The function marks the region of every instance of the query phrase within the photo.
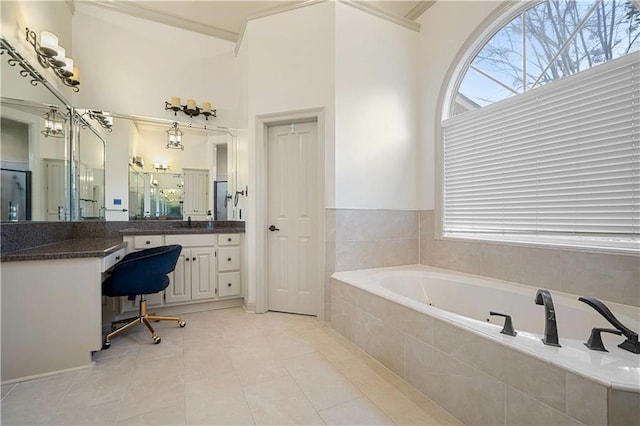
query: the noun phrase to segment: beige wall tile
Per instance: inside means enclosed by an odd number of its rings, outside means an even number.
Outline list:
[[[635,393],[616,390],[609,390],[609,425],[614,426],[640,426],[640,393]]]
[[[640,306],[640,261],[637,256],[583,252],[570,250],[537,248],[509,245],[434,239],[434,211],[420,211],[420,263],[428,265],[516,282],[537,287],[542,287],[575,294],[591,296],[614,302]]]
[[[359,296],[359,307],[364,311],[370,314],[407,334],[415,337],[427,343],[431,343],[433,334],[433,318],[429,316],[378,296],[372,295],[367,293],[369,297]],[[366,304],[362,301],[366,299]],[[362,294],[367,292],[360,291]]]
[[[566,394],[565,387],[565,370],[483,338],[460,328],[441,321],[434,321],[434,346],[461,362],[473,366],[497,379],[510,385],[559,410],[564,411]]]
[[[481,372],[453,359],[448,355],[412,337],[408,337],[406,345],[406,380],[413,385],[427,396],[459,419],[465,424],[471,425],[476,424],[495,425],[504,424],[505,385],[499,381]]]
[[[572,417],[588,425],[607,425],[607,388],[604,386],[582,377],[566,371],[567,400],[566,409],[566,413]]]
[[[506,425],[538,426],[582,425],[580,422],[538,401],[511,387],[507,387],[506,421]]]
[[[332,298],[331,309],[331,322],[332,326],[336,331],[349,340],[353,342],[353,326],[352,321],[353,315],[352,310],[356,309],[347,304],[340,299]]]
[[[353,341],[366,352],[399,376],[404,377],[405,367],[403,355],[404,351],[404,338],[402,333],[397,329],[391,326],[379,319],[359,310],[355,310],[356,315],[353,321]]]

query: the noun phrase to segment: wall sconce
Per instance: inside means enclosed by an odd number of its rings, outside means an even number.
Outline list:
[[[168,164],[154,163],[153,167],[156,171],[157,172],[162,171],[164,172],[168,170],[169,169],[169,165]]]
[[[166,131],[168,135],[168,139],[167,143],[166,148],[171,149],[179,149],[184,150],[184,145],[182,145],[181,140],[183,133],[178,127],[178,123],[174,122],[171,128]]]
[[[202,107],[196,106],[196,101],[192,99],[187,100],[187,105],[181,105],[180,103],[181,101],[179,97],[172,97],[170,103],[165,101],[165,110],[174,110],[174,116],[176,116],[178,111],[181,111],[192,118],[202,114],[204,115],[206,120],[210,117],[208,116],[217,117],[215,108],[212,111],[211,102],[203,102]]]
[[[45,68],[51,68],[66,86],[72,87],[74,92],[79,92],[79,68],[74,66],[74,60],[66,56],[66,52],[64,48],[58,45],[58,38],[53,33],[46,31],[42,31],[40,35],[41,42],[39,43],[35,32],[26,27],[26,39],[28,43],[32,45],[37,56],[38,62]]]
[[[60,138],[64,137],[64,123],[66,119],[62,114],[58,113],[56,109],[52,108],[50,111],[42,115],[42,117],[45,121],[45,129],[40,132],[46,137]]]

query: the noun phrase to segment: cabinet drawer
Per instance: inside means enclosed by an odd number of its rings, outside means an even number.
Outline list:
[[[115,252],[108,255],[102,258],[101,261],[102,272],[106,271],[112,267],[117,263],[125,256],[126,248],[121,248]]]
[[[208,246],[210,247],[215,246],[216,240],[216,235],[210,234],[198,234],[194,235],[182,234],[177,235],[165,235],[165,242],[167,245],[174,244],[179,244],[185,247],[195,247]]]
[[[224,246],[239,245],[240,243],[240,235],[238,234],[218,234],[218,245],[220,246]]]
[[[134,236],[134,249],[142,249],[163,246],[163,235],[140,235],[138,236]]]
[[[218,271],[223,272],[227,271],[240,270],[240,247],[222,247],[218,249]]]
[[[240,295],[241,291],[240,286],[240,272],[230,272],[226,273],[222,273],[218,274],[218,297],[233,296]]]

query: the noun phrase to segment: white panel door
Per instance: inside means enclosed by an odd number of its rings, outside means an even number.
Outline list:
[[[318,286],[321,280],[321,259],[317,226],[316,162],[317,122],[308,122],[268,127],[268,226],[268,308],[271,310],[312,315],[317,315],[317,304]]]

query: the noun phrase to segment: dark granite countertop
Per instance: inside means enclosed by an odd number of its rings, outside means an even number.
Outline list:
[[[19,261],[42,260],[68,259],[75,258],[104,257],[122,248],[126,247],[127,243],[122,241],[122,238],[86,238],[84,239],[69,239],[54,243],[7,253],[3,253],[0,257],[0,262]]]
[[[118,232],[123,235],[154,235],[177,234],[218,234],[239,233],[243,233],[245,232],[244,228],[218,227],[214,227],[214,229],[208,229],[205,227],[195,227],[189,228],[185,227],[177,228],[152,229],[138,228],[134,227],[121,230]]]

